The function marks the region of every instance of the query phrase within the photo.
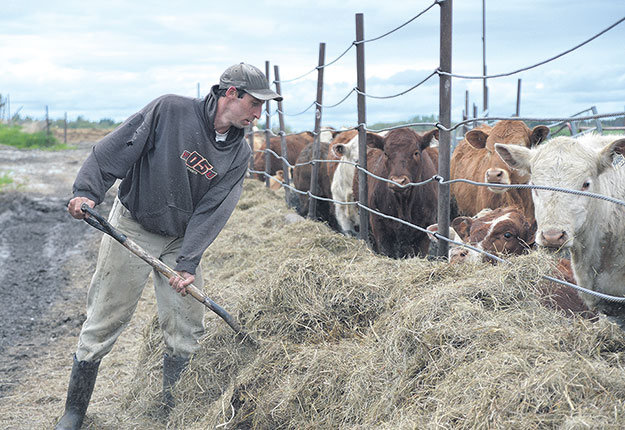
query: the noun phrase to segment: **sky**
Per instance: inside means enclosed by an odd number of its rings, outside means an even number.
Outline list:
[[[293,0],[239,1],[235,3],[208,1],[70,1],[3,0],[0,15],[0,94],[10,99],[10,113],[44,119],[47,105],[50,119],[82,117],[94,121],[106,118],[120,122],[160,95],[171,93],[191,97],[204,96],[228,66],[244,61],[265,70],[268,61],[271,82],[275,81],[274,67],[278,65],[286,124],[294,131],[313,130],[315,123],[313,104],[316,98],[320,43],[325,43],[325,63],[334,62],[324,68],[322,125],[338,128],[358,125],[356,86],[355,15],[363,13],[365,40],[374,39],[396,29],[385,37],[365,43],[366,124],[409,120],[417,115],[439,115],[439,77],[435,75],[415,89],[395,98],[430,75],[440,64],[440,7],[431,0],[323,0],[311,1]],[[485,45],[482,36],[482,0],[457,0],[453,1],[452,72],[459,75],[482,76],[484,48],[488,75],[509,73],[550,59],[593,37],[625,17],[625,0],[485,0]],[[539,118],[564,118],[595,106],[599,114],[625,111],[625,21],[578,49],[544,65],[506,77],[488,79],[490,116],[512,116],[516,110],[518,83],[521,79],[520,117]],[[483,110],[483,80],[452,78],[452,122],[461,120],[468,91],[469,113]],[[277,103],[270,102],[271,126],[278,126]],[[422,16],[409,21],[429,8]]]

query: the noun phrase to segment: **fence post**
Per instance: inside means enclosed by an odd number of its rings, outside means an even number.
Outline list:
[[[319,170],[319,163],[314,160],[320,160],[320,130],[322,114],[323,81],[325,58],[325,43],[320,43],[319,50],[319,59],[318,74],[317,91],[315,115],[315,126],[314,131],[315,135],[313,144],[312,159],[311,157],[312,167],[310,189],[308,218],[316,219],[317,215],[317,200],[311,196],[313,195],[317,195]]]
[[[46,129],[46,142],[49,146],[50,142],[50,127],[49,114],[48,105],[46,105],[45,113]]]
[[[355,14],[356,22],[356,47],[357,69],[357,88],[358,92],[357,97],[358,124],[359,154],[358,166],[361,168],[357,170],[359,187],[358,201],[363,207],[368,207],[368,177],[365,172],[367,168],[367,158],[366,135],[365,125],[366,123],[366,99],[364,94],[366,89],[365,70],[364,27],[364,17],[362,13]],[[359,219],[360,223],[359,232],[359,237],[371,248],[372,246],[369,234],[369,212],[361,208],[359,211]]]
[[[280,129],[281,145],[281,154],[283,158],[283,172],[284,184],[289,185],[290,183],[290,179],[288,157],[288,151],[285,133],[285,126],[283,110],[283,102],[278,100],[278,113]],[[281,89],[279,69],[279,65],[274,65],[274,74],[277,93],[281,95]],[[291,190],[287,187],[285,187],[285,199],[288,207],[289,206]]]
[[[245,128],[246,137],[251,150],[251,156],[248,165],[249,170],[254,170],[254,160],[256,153],[255,154],[254,141],[254,133],[253,126],[251,125]],[[255,173],[250,173],[251,176],[254,177]]]
[[[440,4],[440,68],[441,72],[451,73],[452,57],[452,0],[446,0]],[[439,123],[445,128],[450,128],[451,120],[451,75],[439,74]],[[450,184],[438,184],[438,233],[449,238],[450,197]],[[450,131],[439,129],[439,155],[438,174],[445,180],[450,179]],[[441,240],[438,247],[437,255],[448,258],[448,242]]]
[[[520,78],[518,79],[517,92],[516,112],[516,117],[520,117],[520,110],[521,90],[521,80]]]
[[[465,109],[463,113],[463,121],[464,121],[468,120],[469,116],[469,91],[465,89]],[[462,133],[463,137],[469,130],[469,126],[468,123],[465,123],[462,128]]]
[[[67,112],[65,112],[64,115],[64,144],[67,144],[67,131],[68,125],[67,116]]]
[[[595,118],[595,121],[596,129],[599,134],[603,134],[603,130],[601,122],[599,118]],[[591,109],[593,115],[597,115],[598,113],[596,106],[592,106]]]
[[[267,150],[271,149],[270,143],[270,139],[271,129],[269,107],[270,109],[270,102],[268,99],[265,104],[266,117],[265,124],[265,132],[266,150],[264,154],[265,164],[265,172],[267,175],[265,178],[265,183],[266,187],[270,187],[270,178],[269,173],[271,170],[271,157],[274,156],[267,151]],[[270,65],[269,61],[265,61],[265,75],[269,83],[270,75]]]

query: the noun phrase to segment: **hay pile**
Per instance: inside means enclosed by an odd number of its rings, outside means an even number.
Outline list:
[[[288,224],[282,195],[267,190],[260,182],[250,180],[234,216],[205,256],[204,267],[208,295],[232,313],[261,342],[258,348],[236,342],[230,328],[210,311],[206,317],[207,335],[176,390],[177,406],[170,417],[168,428],[201,429],[479,429],[600,429],[622,428],[625,424],[625,334],[605,319],[595,323],[564,316],[542,306],[534,288],[555,262],[542,251],[513,260],[513,265],[454,266],[417,259],[397,261],[372,254],[362,242],[333,233],[325,225],[307,220]],[[147,329],[134,380],[127,388],[123,415],[138,421],[155,413],[160,398],[162,339],[155,320]]]

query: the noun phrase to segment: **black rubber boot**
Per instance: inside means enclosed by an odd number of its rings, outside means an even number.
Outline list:
[[[165,353],[163,357],[163,402],[165,415],[167,414],[174,408],[174,400],[172,390],[174,386],[180,378],[181,374],[188,365],[189,359],[181,357],[174,357]]]
[[[81,428],[83,421],[94,387],[100,363],[100,361],[94,362],[78,361],[74,355],[65,408],[65,413],[56,426],[54,430],[78,430]]]

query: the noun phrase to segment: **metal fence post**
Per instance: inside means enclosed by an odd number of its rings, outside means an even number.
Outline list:
[[[311,195],[317,195],[319,170],[319,163],[314,160],[320,160],[320,129],[322,114],[323,81],[325,58],[325,43],[320,43],[319,50],[319,61],[318,72],[317,93],[315,115],[315,128],[314,130],[315,136],[313,144],[312,159],[312,167],[310,189]],[[309,206],[308,217],[312,219],[316,219],[317,207],[317,200],[311,196],[309,198]]]
[[[283,101],[278,101],[278,113],[280,129],[281,145],[281,154],[283,158],[283,180],[286,185],[290,185],[289,163],[287,162],[288,158],[288,151],[285,133],[285,124],[283,110]],[[281,95],[281,89],[279,69],[279,65],[274,65],[274,74],[277,93]],[[287,187],[285,187],[285,199],[287,203],[287,206],[289,206],[291,190]]]
[[[269,110],[270,105],[270,101],[268,99],[265,104],[266,115],[265,126],[265,132],[266,150],[264,154],[265,164],[265,172],[267,175],[265,178],[265,183],[266,187],[270,187],[270,177],[268,174],[271,170],[271,157],[274,156],[267,151],[267,150],[271,149],[270,144],[270,140],[271,128],[270,119],[271,121]],[[269,82],[270,76],[270,65],[269,61],[265,61],[265,74]]]
[[[356,24],[356,46],[357,68],[357,89],[358,133],[359,143],[358,178],[359,191],[358,192],[358,201],[363,207],[368,207],[368,177],[365,172],[367,168],[367,157],[366,134],[365,126],[366,122],[366,99],[364,94],[366,89],[365,70],[364,23],[364,17],[362,13],[355,14]],[[364,209],[360,209],[359,214],[360,227],[359,228],[359,238],[364,241],[370,249],[372,245],[369,233],[369,212]]]
[[[452,0],[446,0],[440,4],[440,72],[451,73],[452,57]],[[450,128],[451,120],[451,76],[442,73],[439,77],[439,123],[445,128]],[[438,233],[449,238],[450,197],[450,184],[438,184]],[[451,135],[448,130],[439,129],[439,155],[438,174],[445,180],[450,179],[450,145]],[[449,249],[448,242],[440,240],[437,255],[447,258]]]

